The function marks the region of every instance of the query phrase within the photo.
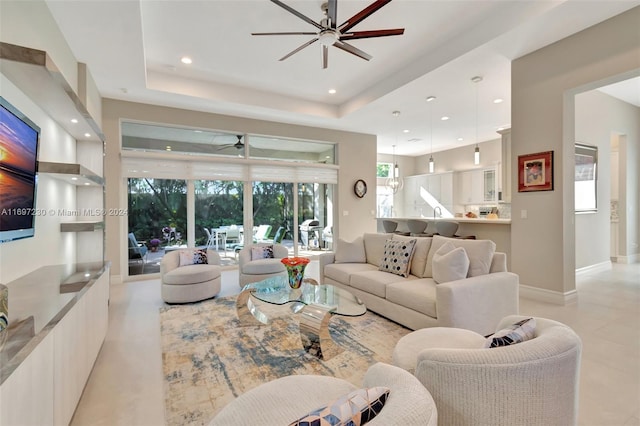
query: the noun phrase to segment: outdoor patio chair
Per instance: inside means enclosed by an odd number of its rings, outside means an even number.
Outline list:
[[[142,264],[142,269],[144,272],[144,266],[146,262],[146,256],[148,249],[144,244],[138,243],[137,239],[133,233],[128,233],[128,245],[129,243],[128,252],[128,257],[130,261],[138,261]]]

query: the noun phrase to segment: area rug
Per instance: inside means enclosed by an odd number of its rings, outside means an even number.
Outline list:
[[[260,309],[269,315],[271,321],[268,325],[240,326],[236,315],[235,297],[226,297],[189,305],[163,307],[160,312],[166,421],[167,425],[205,425],[223,407],[241,394],[265,382],[290,374],[313,374],[339,377],[359,386],[368,367],[377,362],[391,362],[392,351],[397,341],[411,331],[371,312],[359,317],[334,316],[330,323],[330,332],[334,340],[345,350],[328,361],[319,360],[304,351],[300,340],[297,318],[287,307],[260,303]]]

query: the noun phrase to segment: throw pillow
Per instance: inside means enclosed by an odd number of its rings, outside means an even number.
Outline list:
[[[356,426],[363,425],[374,418],[383,408],[388,396],[390,389],[385,387],[376,387],[372,388],[359,389],[339,398],[326,406],[316,409],[290,424],[289,426],[300,426],[313,425],[324,426],[343,425]]]
[[[206,250],[197,249],[195,250],[186,250],[180,251],[180,257],[179,266],[183,266],[197,264],[207,264],[208,260]]]
[[[339,239],[336,247],[334,263],[366,263],[366,258],[364,245],[362,237],[358,237],[351,242],[349,242]]]
[[[431,247],[432,237],[416,237],[416,244],[413,257],[411,263],[410,273],[420,278],[424,278],[424,272],[430,247]],[[403,236],[395,234],[391,238],[395,240],[406,241],[412,239],[411,237]]]
[[[408,241],[392,240],[390,239],[385,242],[383,254],[379,267],[380,271],[392,273],[404,277],[408,277],[416,242],[416,240],[412,239]]]
[[[470,262],[468,257],[464,248],[460,247],[456,248],[451,242],[446,242],[434,254],[432,267],[433,279],[437,284],[466,278],[469,268]]]
[[[435,235],[433,239],[425,268],[424,277],[432,277],[432,269],[433,257],[435,253],[445,242],[449,241],[456,247],[464,247],[470,262],[469,270],[467,276],[470,277],[488,274],[489,273],[494,253],[496,249],[496,244],[492,241],[486,240],[456,239]]]
[[[251,246],[251,260],[274,258],[273,245],[261,245],[257,246]]]
[[[535,334],[536,322],[534,318],[529,318],[520,321],[512,325],[493,334],[486,339],[484,347],[489,348],[511,345],[535,338]]]

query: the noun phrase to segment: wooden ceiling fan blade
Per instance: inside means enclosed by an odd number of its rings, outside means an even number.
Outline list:
[[[347,43],[341,41],[337,41],[332,45],[347,52],[359,57],[368,61],[373,58],[372,57],[372,56],[361,50]]]
[[[340,35],[340,39],[342,41],[359,39],[380,37],[401,35],[404,33],[404,29],[402,28],[400,29],[388,29],[380,30],[358,31],[352,32]]]
[[[262,32],[258,33],[252,33],[250,34],[256,36],[273,35],[317,35],[317,33],[315,32]]]
[[[322,68],[325,69],[328,67],[328,46],[324,45],[320,46],[322,47],[321,52],[322,50]]]
[[[343,33],[348,31],[353,27],[371,15],[391,1],[392,0],[376,0],[376,1],[347,20],[337,28]]]
[[[331,28],[335,29],[337,25],[337,0],[328,0],[327,11],[327,18],[329,19],[330,25]]]
[[[279,59],[279,61],[283,61],[289,57],[315,42],[319,40],[318,39],[317,37],[305,43],[292,51],[286,55]]]
[[[310,18],[287,5],[279,0],[271,0],[272,2],[298,17],[303,20],[307,22],[321,30],[325,29],[324,28],[324,27]]]

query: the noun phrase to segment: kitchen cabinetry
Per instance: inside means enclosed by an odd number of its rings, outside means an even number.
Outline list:
[[[453,172],[448,173],[417,175],[405,178],[404,194],[404,212],[407,217],[433,217],[434,207],[438,206],[443,210],[453,211]]]
[[[479,204],[494,203],[497,201],[496,194],[496,171],[493,167],[489,169],[473,170],[461,172],[459,176],[459,188],[457,200],[457,204],[465,205],[470,204]]]

